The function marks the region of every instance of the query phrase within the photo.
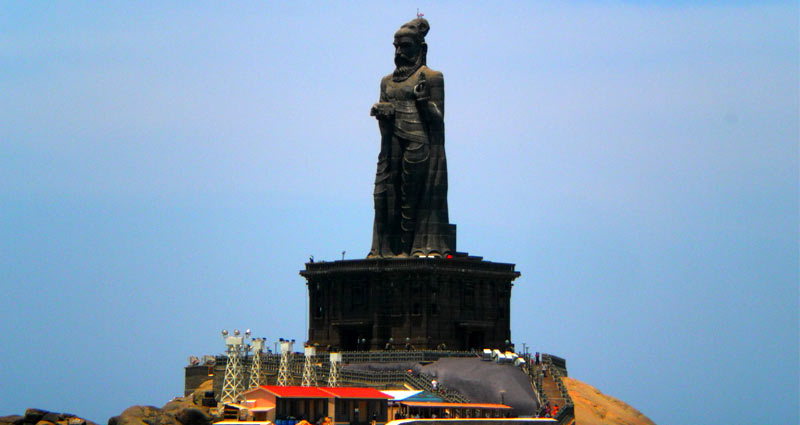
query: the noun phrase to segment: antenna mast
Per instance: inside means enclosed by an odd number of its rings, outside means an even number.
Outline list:
[[[302,383],[301,385],[306,387],[311,386],[317,386],[317,381],[315,372],[314,367],[312,362],[316,354],[316,347],[312,346],[304,346],[304,352],[305,358],[303,372]]]
[[[328,383],[328,387],[338,387],[338,365],[342,360],[342,354],[338,352],[336,353],[332,352],[328,355],[330,355],[330,370],[327,385]]]
[[[291,360],[294,340],[285,340],[281,338],[280,341],[281,356],[279,369],[277,383],[278,386],[288,386],[291,380],[289,368]]]
[[[266,344],[266,338],[253,338],[253,355],[250,373],[249,386],[247,387],[252,388],[257,387],[264,384],[263,363],[263,351]]]
[[[229,335],[227,330],[222,330],[222,336],[225,341],[227,358],[226,366],[222,390],[222,395],[220,401],[223,403],[233,403],[239,400],[243,386],[242,353],[245,341],[245,337],[240,336],[240,331],[236,329],[233,336]],[[247,335],[249,338],[249,329]]]

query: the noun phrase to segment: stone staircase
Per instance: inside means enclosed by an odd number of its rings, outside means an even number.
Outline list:
[[[552,373],[549,370],[542,380],[542,390],[543,398],[549,402],[551,407],[558,406],[560,411],[566,404],[566,398],[562,394],[560,389]]]
[[[561,376],[566,373],[566,367],[563,359],[557,358],[556,363],[550,355],[542,354],[540,364],[536,365],[529,363],[529,369],[527,369],[532,384],[538,395],[540,403],[540,416],[545,414],[544,406],[549,404],[552,410],[555,406],[558,406],[558,413],[552,416],[558,421],[558,425],[574,425],[575,421],[574,412],[574,406],[571,398],[567,390],[562,381]],[[545,374],[542,370],[546,370]]]

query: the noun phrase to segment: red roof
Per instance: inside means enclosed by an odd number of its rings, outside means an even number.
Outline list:
[[[460,403],[438,402],[423,402],[401,401],[400,403],[407,406],[412,407],[446,408],[490,409],[511,409],[511,407],[503,404],[481,403]]]
[[[272,393],[278,397],[285,398],[331,398],[331,395],[317,387],[289,386],[281,386],[263,385],[259,387]]]
[[[338,398],[351,399],[391,399],[392,397],[380,391],[373,388],[355,387],[320,387],[320,390],[327,392]]]

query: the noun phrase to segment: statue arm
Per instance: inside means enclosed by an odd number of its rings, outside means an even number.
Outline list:
[[[386,94],[387,90],[386,88],[387,82],[387,78],[389,77],[383,77],[381,80],[380,87],[379,102],[389,102],[388,98]]]
[[[379,102],[373,105],[370,112],[370,116],[374,116],[380,121],[384,121],[393,117],[394,113],[394,109],[386,94],[386,81],[387,77],[384,77],[381,81],[380,89]]]
[[[434,71],[430,73],[430,76],[421,77],[420,83],[425,87],[414,90],[418,95],[419,110],[425,115],[425,119],[430,123],[442,123],[444,115],[444,83],[442,73]]]

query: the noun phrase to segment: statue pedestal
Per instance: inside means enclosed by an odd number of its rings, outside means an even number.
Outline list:
[[[510,297],[513,280],[520,276],[513,264],[484,261],[481,257],[460,256],[451,259],[437,258],[387,258],[308,263],[300,274],[306,279],[309,292],[309,327],[308,342],[327,350],[437,349],[462,350],[506,347],[505,341],[510,339]]]

